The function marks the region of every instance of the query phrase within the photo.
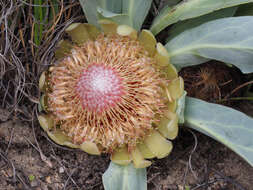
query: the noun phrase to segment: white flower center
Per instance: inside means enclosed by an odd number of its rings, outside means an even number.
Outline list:
[[[88,108],[91,111],[101,112],[107,108],[114,105],[117,101],[119,101],[121,96],[123,92],[121,81],[119,77],[115,71],[112,68],[101,65],[97,65],[95,64],[90,66],[85,70],[84,70],[77,84],[77,91],[80,97],[81,97],[82,103],[84,108]]]

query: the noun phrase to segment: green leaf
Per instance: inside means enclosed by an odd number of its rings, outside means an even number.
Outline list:
[[[216,104],[208,103],[204,101],[198,99],[186,97],[185,126],[192,128],[213,138],[218,141],[222,143],[234,151],[247,161],[252,167],[253,165],[253,119],[243,113],[228,107],[223,106]]]
[[[35,176],[31,174],[31,175],[28,176],[30,182],[34,181],[35,177]]]
[[[104,9],[100,7],[98,7],[97,10],[99,19],[108,19],[113,21],[119,24],[125,24],[130,26],[132,25],[130,19],[128,15],[124,14],[120,14],[111,12]]]
[[[44,22],[43,19],[44,15],[43,17],[43,11],[42,0],[36,0],[33,2],[37,5],[34,8],[34,16],[36,21],[34,27],[34,41],[37,46],[39,46],[41,42],[42,38],[43,26]]]
[[[181,0],[169,0],[171,1],[164,2],[166,6],[173,6],[179,3]],[[161,1],[160,3],[162,3]]]
[[[138,31],[140,30],[143,23],[148,13],[151,6],[152,0],[123,0],[122,3],[123,3],[122,12],[128,15],[132,23],[132,26]]]
[[[166,40],[168,41],[172,39],[176,36],[185,31],[198,26],[206,22],[222,18],[231,17],[234,15],[237,9],[237,7],[229,7],[231,8],[226,8],[221,10],[215,11],[206,15],[201,16],[196,18],[191,19],[182,21],[172,26],[168,32],[169,38]]]
[[[122,0],[98,0],[98,5],[102,8],[108,11],[115,13],[121,14],[122,12]]]
[[[237,11],[235,16],[253,16],[253,3],[248,3],[250,4],[247,4],[239,6],[238,10]]]
[[[122,166],[115,164],[111,162],[108,169],[106,171],[103,175],[102,177],[103,183],[105,190],[147,190],[147,177],[146,170],[145,168],[139,169],[134,168],[132,164],[130,164],[126,166]]]
[[[159,15],[155,18],[153,22],[150,30],[155,34],[157,34],[162,30],[168,26],[179,21],[180,21],[196,17],[210,13],[216,10],[234,6],[251,2],[253,2],[253,0],[201,0],[190,0],[186,1],[183,1],[174,7],[173,8],[169,7],[164,7]]]
[[[87,20],[88,22],[89,23],[94,25],[98,27],[99,27],[98,23],[97,10],[97,0],[79,0],[80,4],[81,5],[84,12]]]
[[[183,124],[184,122],[184,118],[185,104],[185,100],[187,92],[185,90],[183,94],[177,101],[177,107],[176,112],[179,117],[179,124]]]
[[[187,66],[203,63],[211,59],[218,60],[226,63],[233,64],[242,70],[242,72],[247,73],[253,72],[253,38],[252,34],[253,28],[253,16],[246,16],[244,17],[236,17],[219,19],[203,24],[199,26],[186,31],[177,36],[168,42],[165,47],[166,47],[170,55],[171,59],[171,63],[178,67],[176,68]]]
[[[152,1],[153,0],[79,0],[82,7],[85,13],[88,22],[94,25],[98,26],[98,19],[102,18],[106,18],[118,23],[119,24],[126,24],[130,26],[131,26],[137,30],[141,30],[140,29],[149,11]]]

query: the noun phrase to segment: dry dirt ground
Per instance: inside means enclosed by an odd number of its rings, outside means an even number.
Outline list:
[[[0,124],[0,190],[21,190],[25,189],[38,190],[60,190],[64,189],[73,190],[77,189],[86,190],[92,189],[95,190],[103,189],[102,180],[102,175],[108,167],[110,161],[107,155],[99,156],[92,156],[80,151],[58,146],[50,141],[37,123],[30,126],[26,123],[12,121],[8,121]],[[215,141],[203,135],[188,129],[182,126],[179,137],[174,141],[174,150],[168,157],[158,160],[153,160],[152,166],[147,169],[148,175],[148,190],[181,190],[185,189],[196,190],[252,190],[253,178],[253,168],[238,156],[227,148]]]

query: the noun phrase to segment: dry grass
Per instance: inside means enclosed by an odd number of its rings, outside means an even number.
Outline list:
[[[59,0],[41,1],[44,2],[41,6],[37,6],[38,1],[6,0],[2,0],[0,3],[0,7],[2,7],[0,14],[0,69],[0,111],[6,113],[0,119],[1,120],[6,120],[9,118],[14,117],[14,119],[28,120],[31,121],[34,117],[34,113],[30,110],[36,110],[35,107],[39,100],[39,92],[37,83],[40,73],[44,70],[46,66],[50,64],[53,59],[53,52],[55,48],[55,45],[61,36],[65,28],[74,21],[84,20],[83,14],[78,2],[71,0],[67,1]],[[43,17],[35,14],[38,13],[43,13]]]

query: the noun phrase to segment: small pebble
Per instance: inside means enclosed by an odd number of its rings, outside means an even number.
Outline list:
[[[31,187],[35,187],[39,185],[38,184],[37,180],[34,180],[30,182]]]
[[[64,173],[64,168],[62,167],[59,168],[59,173]]]
[[[47,183],[51,184],[52,183],[51,178],[50,176],[47,176],[45,180],[46,180]]]

